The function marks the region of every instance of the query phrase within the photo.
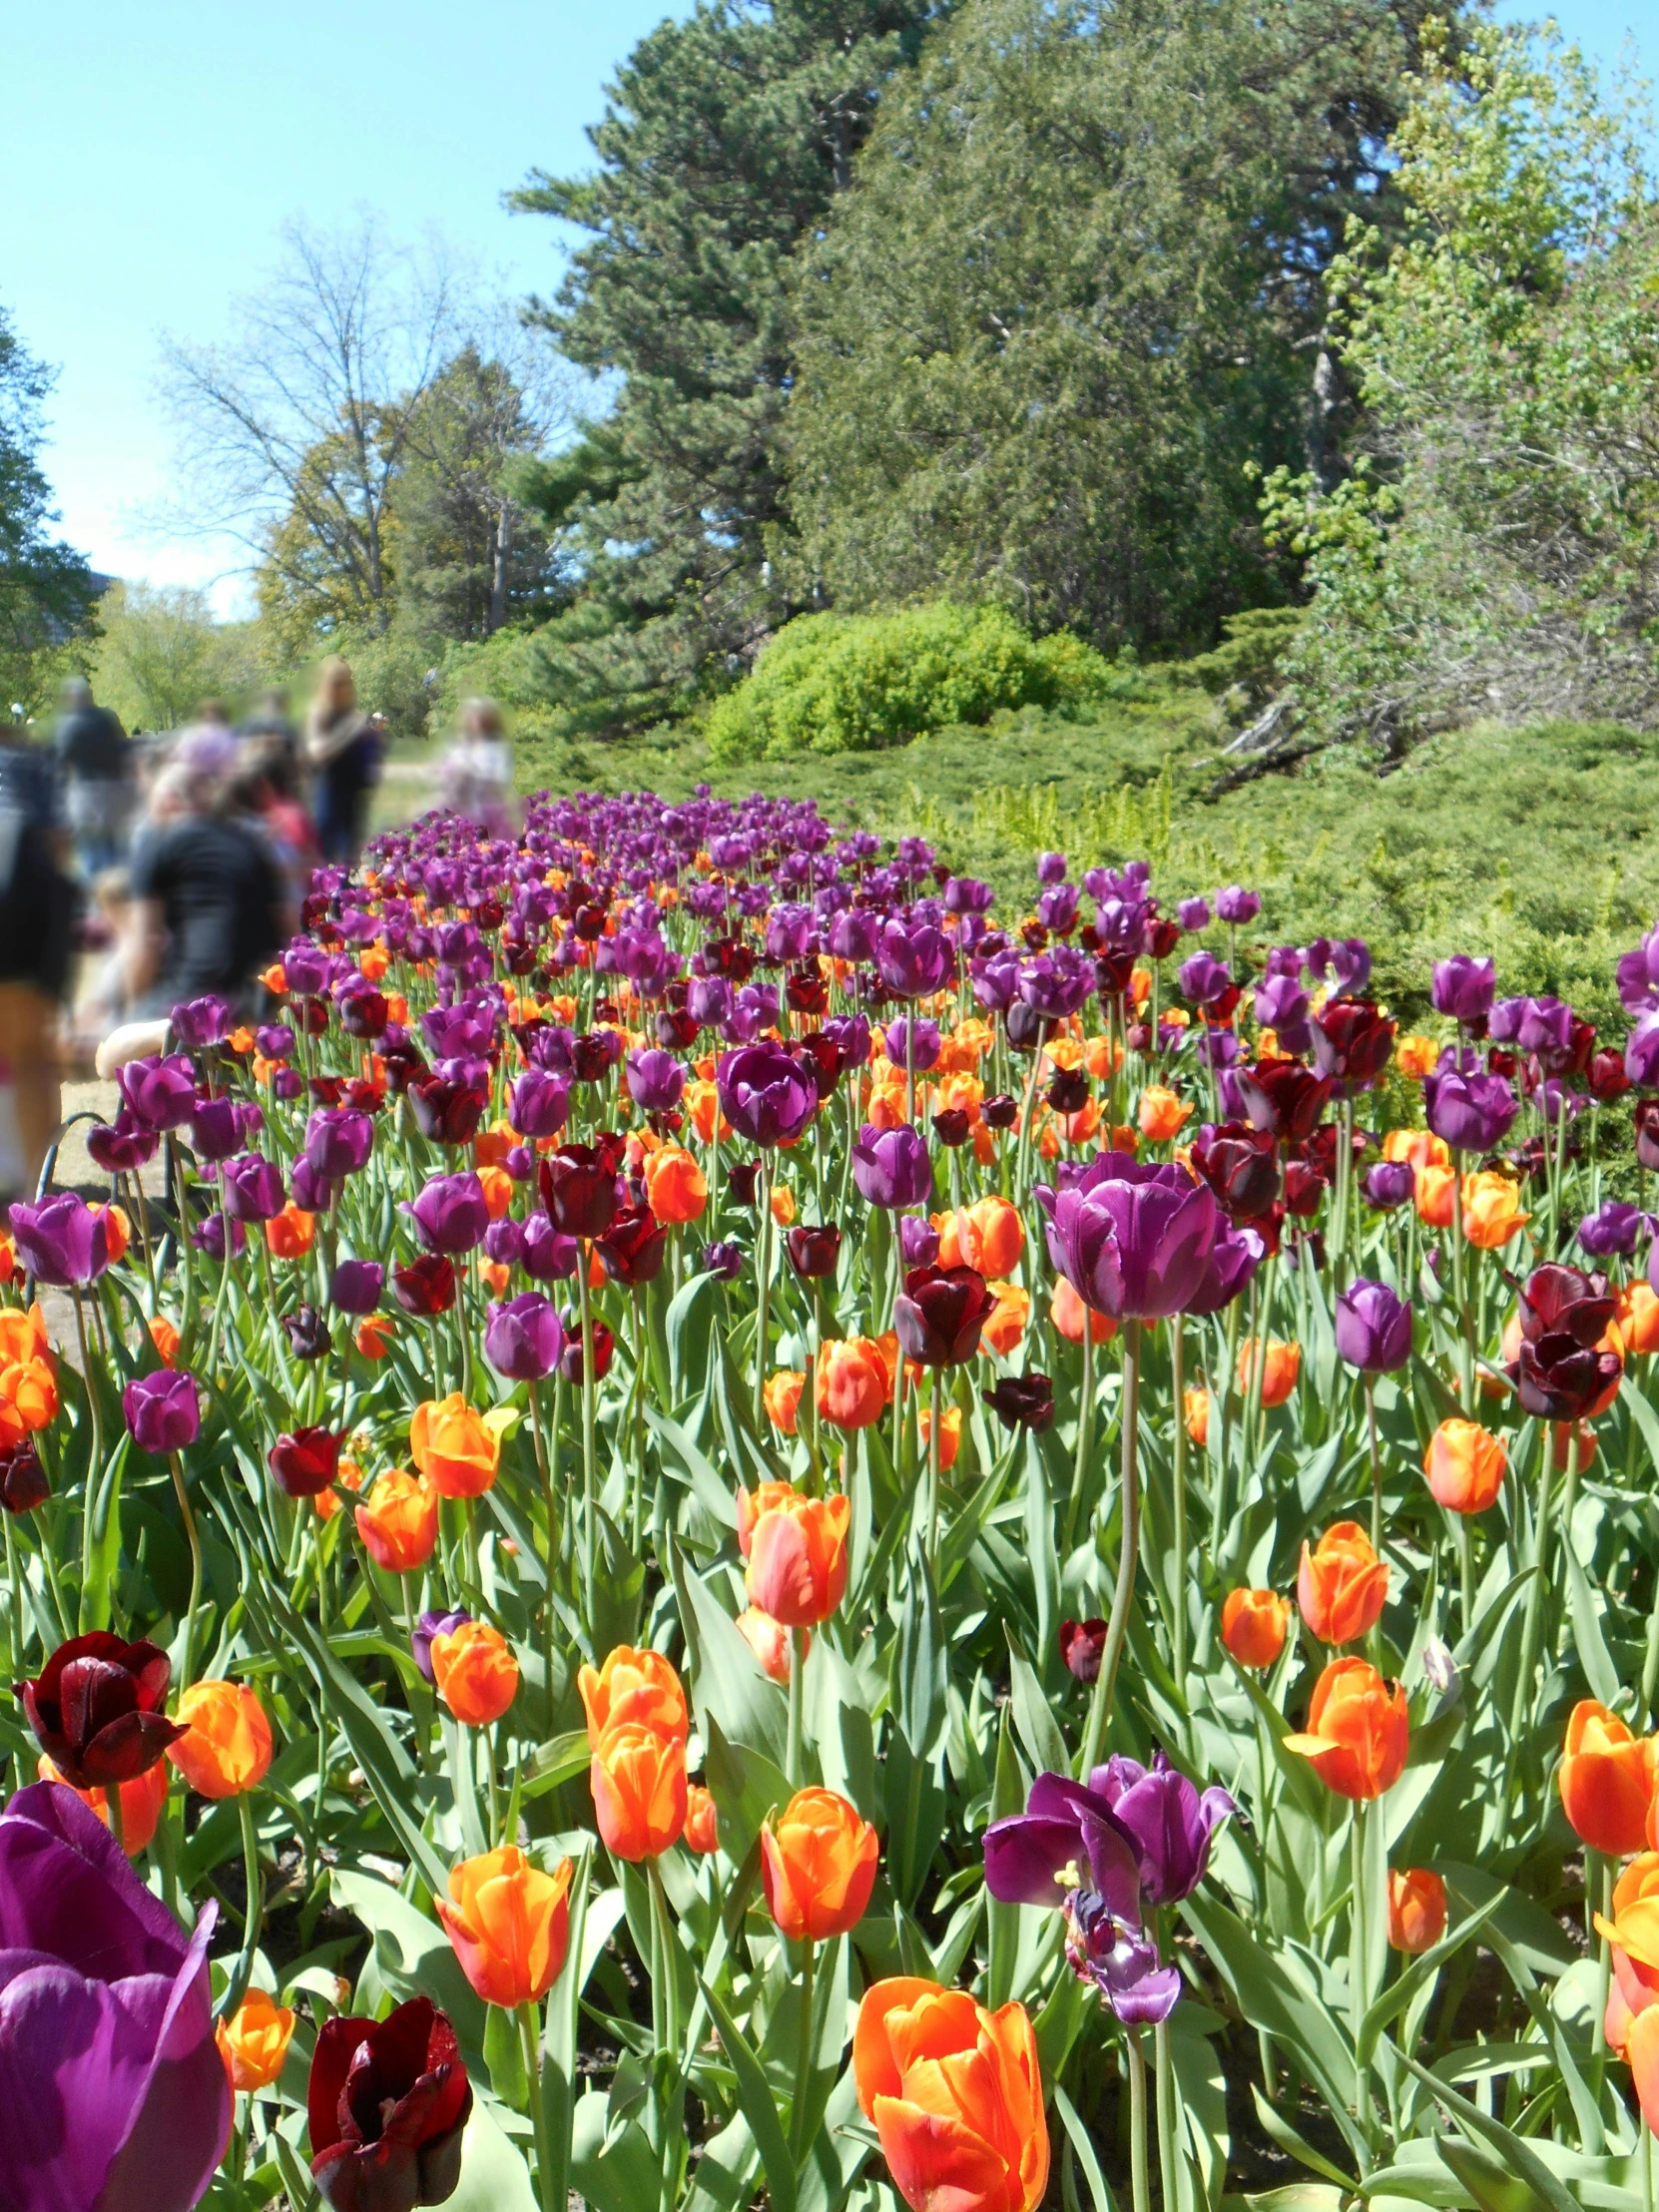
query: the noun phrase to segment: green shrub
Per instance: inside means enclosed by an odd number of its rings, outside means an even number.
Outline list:
[[[1099,653],[1066,631],[1035,640],[1003,609],[938,603],[881,616],[813,615],[795,619],[767,643],[751,676],[714,706],[707,725],[711,757],[722,765],[816,753],[864,752],[907,743],[924,732],[959,725],[983,725],[995,711],[1033,705],[1064,711],[1102,695],[1111,670]]]

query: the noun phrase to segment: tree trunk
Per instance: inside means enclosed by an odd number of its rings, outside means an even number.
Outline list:
[[[492,569],[486,635],[492,635],[506,623],[508,607],[508,578],[512,533],[512,511],[510,503],[504,499],[499,509],[492,556]]]
[[[1346,382],[1341,363],[1323,333],[1316,357],[1309,415],[1308,442],[1308,464],[1321,493],[1330,493],[1341,479],[1341,421],[1346,395]]]

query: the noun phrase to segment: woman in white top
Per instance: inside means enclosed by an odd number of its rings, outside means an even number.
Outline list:
[[[462,704],[460,734],[445,755],[440,770],[443,807],[482,826],[489,835],[512,835],[517,828],[513,803],[513,756],[499,708],[492,699],[472,698]]]

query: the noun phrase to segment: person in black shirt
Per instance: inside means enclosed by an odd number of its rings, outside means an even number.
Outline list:
[[[131,747],[117,716],[94,703],[90,685],[82,678],[73,678],[62,687],[63,712],[53,741],[57,762],[66,785],[70,827],[75,837],[82,867],[89,877],[119,860],[132,809]]]
[[[60,1120],[61,1101],[55,1027],[69,974],[75,891],[59,863],[60,836],[54,814],[55,780],[37,773],[50,759],[13,729],[0,728],[0,1057],[9,1072],[15,1128],[8,1131],[0,1195],[32,1197],[40,1167]]]
[[[126,948],[126,980],[138,1017],[164,1018],[175,1003],[216,992],[242,1010],[253,1011],[258,971],[274,956],[292,927],[277,866],[259,834],[220,812],[218,787],[177,764],[162,774],[152,798],[152,822],[137,835],[130,869],[132,905]]]

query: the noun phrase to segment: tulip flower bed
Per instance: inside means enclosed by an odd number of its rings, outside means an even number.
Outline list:
[[[175,1009],[173,1051],[122,1071],[122,1112],[88,1139],[111,1195],[14,1206],[0,1326],[10,1803],[0,1815],[0,2209],[544,2212],[1079,2212],[1651,2206],[1659,2097],[1659,1518],[1646,1177],[1659,1162],[1659,931],[1619,966],[1629,1037],[1603,1040],[1558,1000],[1502,998],[1489,960],[1450,957],[1432,975],[1433,1035],[1398,1035],[1359,940],[1279,946],[1247,889],[1161,910],[1146,870],[1040,861],[1031,912],[1007,916],[917,840],[840,839],[810,806],[542,799],[515,846],[439,818],[379,840],[357,879],[322,870],[253,1031],[212,1000]],[[72,1302],[73,1345],[50,1346],[36,1287]],[[1635,1099],[1635,1160],[1602,1120]]]

